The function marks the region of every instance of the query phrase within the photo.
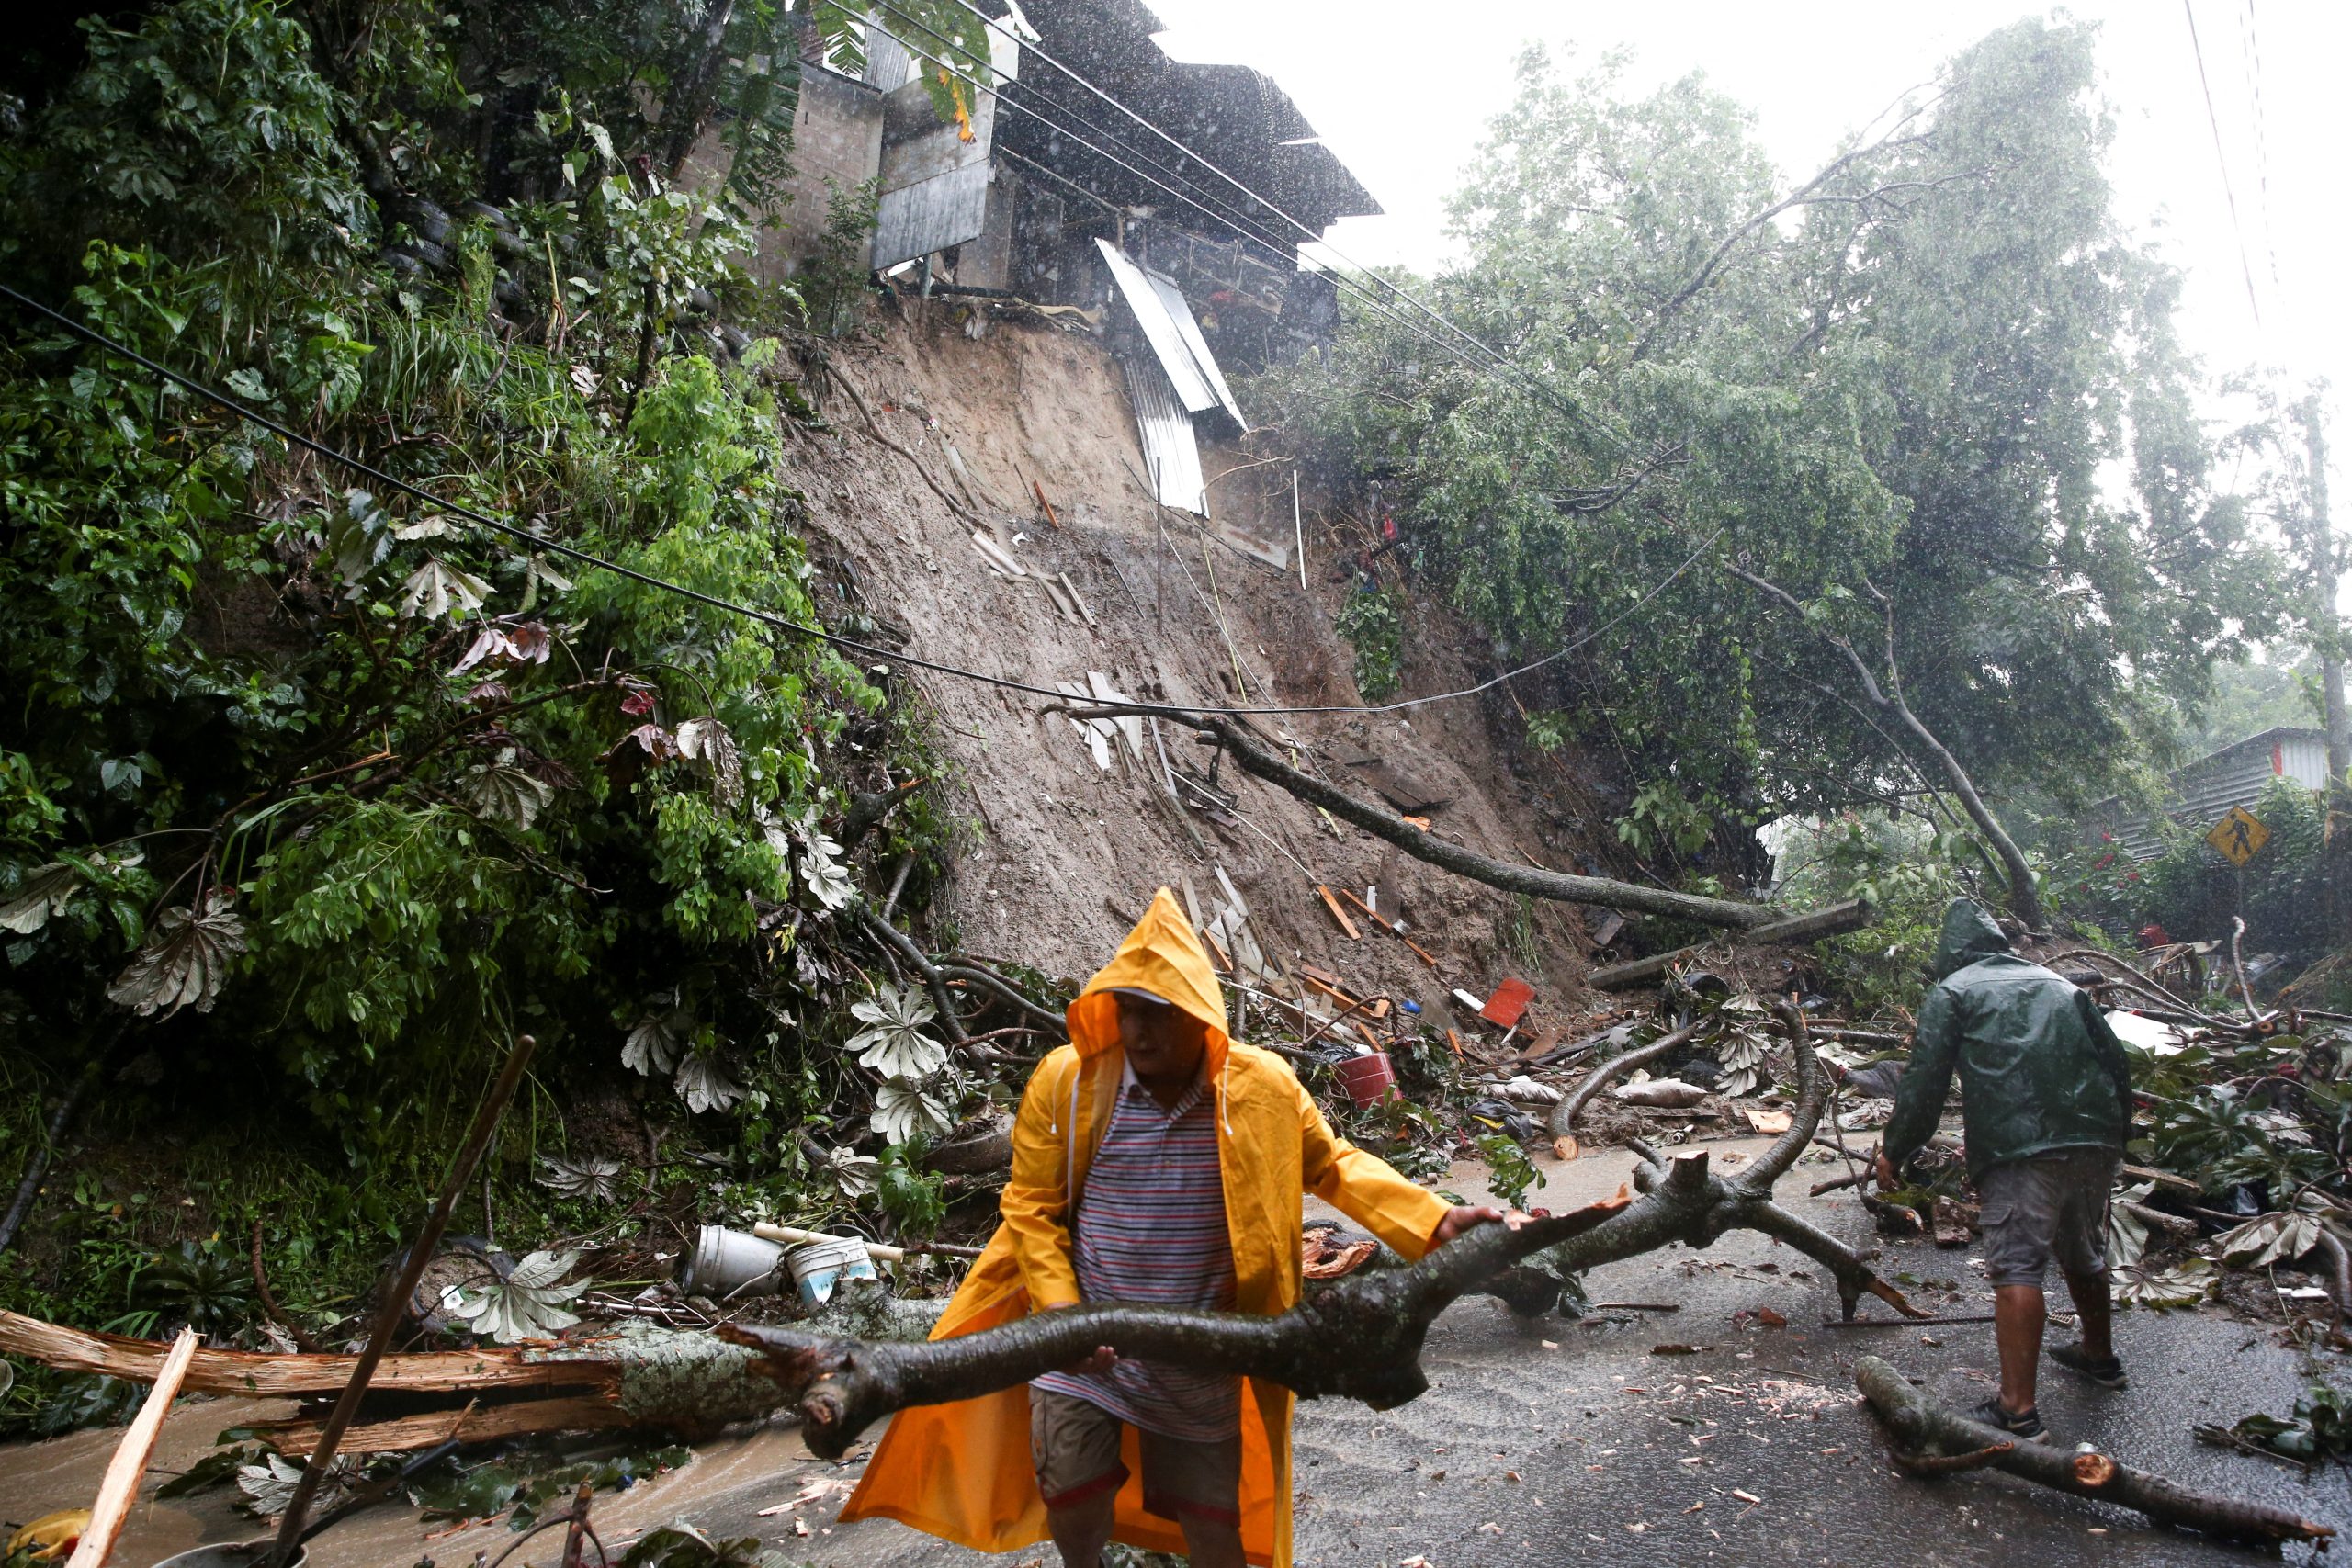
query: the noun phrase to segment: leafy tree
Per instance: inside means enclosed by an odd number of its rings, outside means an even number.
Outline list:
[[[1572,83],[1534,52],[1453,215],[1469,264],[1434,284],[1442,310],[1511,368],[1471,370],[1447,353],[1442,329],[1357,313],[1335,355],[1283,372],[1261,394],[1334,468],[1379,471],[1405,499],[1412,557],[1510,655],[1537,652],[1630,610],[1698,548],[1702,559],[1580,662],[1553,669],[1558,733],[1623,744],[1638,770],[1727,822],[1835,810],[1908,791],[1951,814],[1969,796],[1939,750],[1991,800],[2055,778],[2086,801],[2202,689],[2212,660],[2276,625],[2276,564],[2241,503],[2212,482],[2213,452],[2190,407],[2195,377],[2170,328],[2177,280],[2125,233],[2100,169],[2109,127],[2094,96],[2091,29],[2032,20],[1998,31],[1952,59],[1928,95],[1896,107],[1807,182],[1783,186],[1738,108],[1694,77],[1629,102],[1615,61]],[[2001,847],[1989,809],[1968,826]]]

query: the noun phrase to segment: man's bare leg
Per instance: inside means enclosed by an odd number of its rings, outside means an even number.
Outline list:
[[[2011,1415],[2020,1415],[2036,1408],[2038,1366],[2046,1315],[2043,1290],[2038,1286],[2001,1285],[1995,1290],[1995,1328],[2000,1365],[2000,1404]]]
[[[1115,1489],[1106,1488],[1069,1506],[1047,1509],[1048,1529],[1065,1568],[1099,1568],[1102,1553],[1110,1540],[1114,1521]],[[1237,1554],[1233,1562],[1238,1564],[1242,1561]]]
[[[1245,1555],[1238,1525],[1197,1517],[1188,1513],[1180,1518],[1191,1568],[1245,1568]]]
[[[2081,1332],[2081,1347],[2086,1356],[2098,1362],[2112,1359],[2112,1310],[2109,1281],[2107,1272],[2103,1270],[2086,1276],[2067,1272],[2063,1275],[2077,1314]]]

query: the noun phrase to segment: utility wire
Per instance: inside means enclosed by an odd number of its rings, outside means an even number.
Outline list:
[[[690,601],[888,664],[899,664],[1067,704],[1073,699],[1065,692],[894,651],[668,581],[452,501],[290,427],[201,381],[158,363],[121,342],[51,308],[2,282],[0,295],[67,331],[297,446],[375,481],[527,546]],[[1482,693],[1553,662],[1594,641],[1644,609],[1703,556],[1723,535],[1719,528],[1632,605],[1594,630],[1548,654],[1468,688],[1365,706],[1323,705],[1218,707],[1143,703],[1123,704],[1136,712],[1179,718],[1380,714],[1411,709]]]
[[[2240,218],[2193,9],[2193,0],[2183,0],[2183,5],[2227,203],[2238,247],[2248,300],[2257,330],[2262,324],[2245,231]]]
[[[1463,356],[1462,352],[1401,314],[1348,272],[1334,268],[1329,274],[1335,284],[1373,310],[1441,352],[1449,355],[1475,372],[1502,373],[1526,391],[1556,407],[1569,418],[1623,450],[1631,446],[1629,436],[1608,428],[1589,412],[1559,395],[1556,390],[1393,284],[1381,280],[1383,286],[1408,300],[1487,356],[1488,363],[1476,363]],[[1124,151],[1168,176],[1147,172],[1065,123],[1003,90],[1004,85],[1021,86],[1018,78],[989,64],[989,68],[997,84],[993,89],[1000,103],[1069,138],[1145,183],[1277,254],[1285,247],[1230,206],[1187,179],[1188,189],[1182,189],[1169,181],[1185,179],[1181,170],[1171,170],[1125,142],[1115,143]],[[877,6],[944,46],[955,48],[954,40],[888,0],[873,0]],[[1035,51],[1092,91],[1148,127],[1148,122],[1047,56]],[[1179,149],[1180,152],[1211,169],[1216,167],[1156,128],[1149,128]],[[1280,209],[1218,170],[1219,175],[1271,210],[1281,212]],[[1331,248],[1296,218],[1282,213],[1291,225],[1327,249]],[[1079,122],[1106,139],[1113,135],[1090,122]],[[1217,203],[1214,209],[1193,194]],[[1023,47],[1035,50],[1035,46],[1023,43]]]
[[[1374,280],[1441,326],[1504,367],[1522,374],[1507,357],[1401,287],[1382,278],[1351,258],[1309,226],[1084,76],[1043,48],[1042,42],[1022,39],[970,0],[955,1],[989,28],[1012,39],[1081,88],[1172,148],[1182,159],[1189,159],[1363,276]]]

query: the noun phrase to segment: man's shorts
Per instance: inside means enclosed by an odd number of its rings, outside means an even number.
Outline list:
[[[1996,1285],[2041,1286],[2053,1258],[2065,1274],[2083,1278],[2105,1272],[2109,1195],[2120,1156],[2107,1149],[2085,1148],[2056,1151],[1994,1166],[1978,1181],[1984,1259],[1990,1281]]]
[[[1124,1484],[1130,1473],[1121,1458],[1123,1421],[1091,1403],[1068,1394],[1030,1388],[1033,1459],[1042,1496],[1050,1508],[1068,1507]],[[1239,1436],[1217,1441],[1185,1441],[1138,1429],[1144,1508],[1152,1514],[1179,1521],[1188,1517],[1238,1527]]]

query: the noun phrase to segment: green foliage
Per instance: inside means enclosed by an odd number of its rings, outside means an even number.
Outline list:
[[[2297,1400],[2290,1417],[2284,1419],[2258,1412],[2238,1419],[2232,1429],[2241,1437],[2280,1454],[2308,1462],[2352,1451],[2352,1399],[2327,1384],[2313,1382]]]
[[[2115,845],[2102,845],[2075,883],[2086,917],[2131,930],[2152,919],[2177,940],[2227,940],[2233,915],[2242,913],[2247,924],[2245,952],[2278,951],[2306,961],[2327,950],[2335,941],[2328,922],[2326,818],[2322,796],[2290,779],[2275,778],[2247,807],[2271,830],[2267,842],[2241,872],[2204,839],[2211,823],[2166,824],[2163,830],[2164,852],[2152,862],[2134,863]]]
[[[1671,780],[1654,779],[1640,785],[1624,816],[1616,823],[1616,836],[1645,859],[1670,851],[1679,857],[1687,857],[1700,849],[1713,833],[1713,820],[1710,814],[1687,799]]]
[[[876,1198],[884,1213],[892,1220],[901,1236],[916,1241],[926,1240],[935,1234],[945,1216],[945,1179],[923,1171],[921,1162],[928,1143],[920,1137],[888,1145],[883,1151],[876,1175]]]
[[[1770,166],[1747,114],[1694,77],[1633,97],[1615,60],[1572,82],[1535,51],[1453,212],[1467,265],[1418,288],[1525,375],[1475,372],[1388,319],[1355,311],[1335,350],[1261,378],[1250,390],[1340,482],[1375,474],[1407,515],[1414,571],[1493,637],[1498,662],[1556,647],[1631,610],[1693,554],[1702,558],[1582,660],[1549,673],[1541,703],[1622,745],[1638,783],[1667,780],[1682,804],[1720,822],[1848,809],[1912,787],[1935,761],[1872,712],[1832,637],[1882,666],[1890,645],[1910,704],[1994,795],[2038,785],[2063,798],[2094,797],[2202,694],[2210,660],[2282,624],[2277,560],[2241,500],[2225,493],[2189,400],[2195,371],[2171,333],[2178,280],[2128,238],[2101,173],[2110,129],[2096,96],[2091,28],[2033,19],[1994,32],[1945,64],[1935,91],[1809,185]],[[1792,615],[1707,558],[1777,582],[1802,606]],[[1634,820],[1645,843],[1671,840],[1680,824]],[[2120,500],[2101,470],[2130,476]]]
[[[1350,593],[1333,621],[1336,632],[1350,642],[1355,652],[1355,680],[1360,695],[1366,701],[1378,702],[1395,694],[1401,686],[1402,619],[1400,589],[1365,587]]]
[[[1491,1191],[1510,1208],[1524,1208],[1530,1190],[1546,1185],[1546,1179],[1514,1138],[1498,1132],[1481,1134],[1473,1141],[1487,1168],[1487,1184]]]
[[[842,337],[858,326],[868,294],[869,268],[865,265],[875,227],[878,198],[878,184],[870,180],[854,187],[831,186],[825,224],[817,250],[798,280],[811,329],[829,337]]]
[[[1861,1017],[1919,1005],[1945,908],[1951,897],[1973,891],[1965,875],[1973,845],[1915,816],[1858,809],[1824,820],[1785,824],[1777,849],[1779,896],[1795,907],[1807,908],[1860,897],[1870,901],[1873,919],[1862,928],[1816,943],[1826,985]]]

